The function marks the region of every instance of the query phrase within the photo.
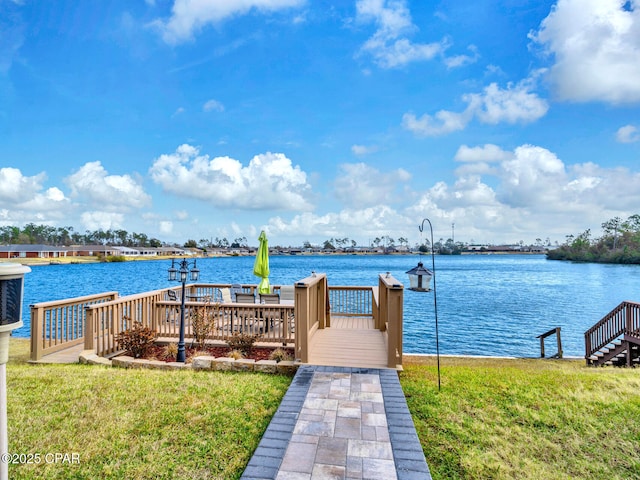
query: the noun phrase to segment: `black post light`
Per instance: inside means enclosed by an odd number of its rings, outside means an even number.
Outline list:
[[[431,271],[425,268],[421,261],[417,266],[406,272],[409,275],[410,285],[409,289],[418,292],[426,292],[430,291],[429,284],[430,280],[433,279],[434,306],[435,318],[436,347],[437,359],[438,391],[441,387],[440,364],[439,345],[438,324],[437,301],[436,276],[435,271],[435,256],[433,246],[433,230],[432,225],[429,219],[425,218],[419,226],[419,231],[422,233],[424,229],[424,223],[428,222],[430,228],[431,240],[431,247],[432,267]]]
[[[192,268],[189,269],[190,262],[186,259],[181,260],[179,263],[179,269],[176,268],[175,259],[172,259],[171,267],[168,270],[168,281],[178,281],[182,284],[181,298],[180,321],[180,327],[178,349],[176,361],[184,363],[186,360],[184,335],[185,325],[185,285],[188,278],[193,282],[197,282],[199,278],[199,270],[194,259]]]

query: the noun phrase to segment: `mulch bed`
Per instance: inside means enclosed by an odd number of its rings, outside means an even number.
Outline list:
[[[224,346],[210,347],[204,349],[191,348],[188,343],[185,347],[187,363],[190,363],[192,357],[196,352],[199,356],[204,355],[209,355],[217,358],[222,357],[227,357],[232,349]],[[176,360],[175,356],[167,356],[167,350],[165,346],[155,346],[150,349],[148,354],[143,358],[151,360],[156,360],[168,362],[173,362]],[[279,347],[261,347],[253,347],[250,354],[244,356],[244,358],[256,360],[268,360],[272,352]],[[293,359],[293,349],[290,348],[280,347],[286,351]]]

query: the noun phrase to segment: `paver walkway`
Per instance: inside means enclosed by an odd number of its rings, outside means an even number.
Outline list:
[[[305,365],[300,367],[260,443],[241,478],[245,480],[269,479],[282,480],[356,479],[367,480],[430,480],[431,476],[400,385],[397,372],[390,369],[331,367]]]

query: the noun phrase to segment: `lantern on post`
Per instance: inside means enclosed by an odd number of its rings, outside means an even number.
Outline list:
[[[430,281],[433,276],[433,272],[425,268],[422,262],[418,262],[418,265],[412,269],[406,272],[408,274],[410,283],[409,289],[414,291],[425,292],[430,291],[429,285]]]
[[[428,222],[430,228],[431,238],[431,248],[432,270],[427,270],[420,261],[417,266],[406,272],[408,274],[410,283],[410,290],[421,292],[430,292],[429,283],[433,277],[434,311],[435,319],[436,353],[437,359],[438,391],[441,387],[440,366],[439,344],[438,327],[437,298],[435,267],[435,259],[433,247],[433,230],[432,225],[429,219],[425,218],[419,226],[419,230],[422,234],[424,227],[424,223]]]
[[[199,278],[199,270],[194,259],[192,268],[188,269],[190,264],[187,259],[184,259],[179,262],[179,269],[176,268],[175,259],[172,259],[171,267],[168,270],[168,281],[178,281],[182,284],[181,294],[180,325],[178,349],[176,361],[184,363],[186,360],[186,353],[184,337],[185,333],[185,285],[188,278],[193,282],[197,282]]]

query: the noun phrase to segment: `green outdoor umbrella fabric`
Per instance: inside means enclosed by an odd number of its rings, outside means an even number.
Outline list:
[[[268,277],[270,272],[269,268],[268,245],[268,240],[264,231],[261,231],[259,238],[259,245],[255,260],[253,272],[255,276],[261,277],[262,279],[258,287],[258,292],[263,294],[270,293],[270,286]]]

